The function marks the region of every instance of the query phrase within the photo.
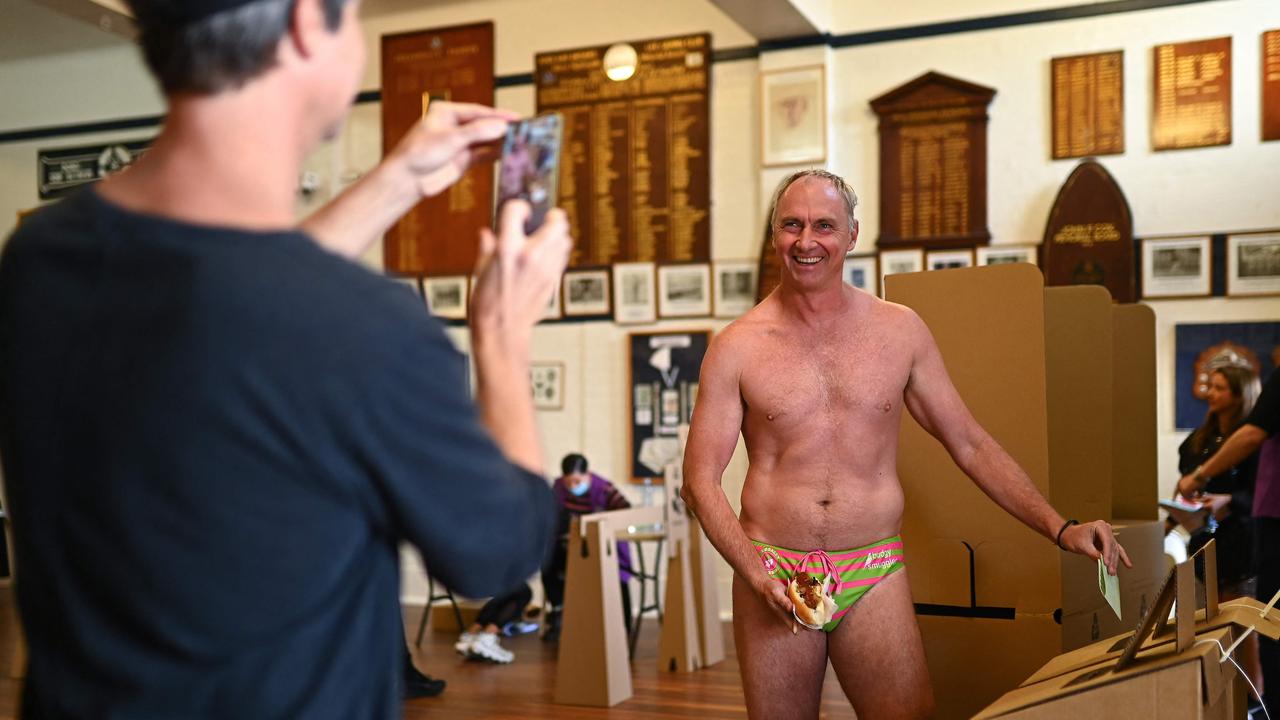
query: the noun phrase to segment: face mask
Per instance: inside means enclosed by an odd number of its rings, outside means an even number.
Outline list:
[[[576,496],[581,496],[585,494],[589,490],[590,486],[590,482],[584,482],[579,485],[569,489],[571,493]]]

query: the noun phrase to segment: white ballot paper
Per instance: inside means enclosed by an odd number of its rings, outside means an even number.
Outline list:
[[[1098,559],[1098,583],[1100,591],[1118,618],[1122,620],[1121,601],[1119,587],[1119,577],[1108,573],[1103,561]]]

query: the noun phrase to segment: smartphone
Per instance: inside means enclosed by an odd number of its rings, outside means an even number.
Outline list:
[[[531,204],[531,212],[523,230],[529,235],[542,225],[548,211],[556,205],[560,165],[563,118],[560,113],[548,113],[514,123],[509,127],[503,146],[499,163],[497,201],[495,205],[495,224],[504,204],[510,199],[523,199]]]

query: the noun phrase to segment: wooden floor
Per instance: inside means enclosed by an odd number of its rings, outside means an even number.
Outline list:
[[[732,633],[726,624],[727,660],[713,667],[692,673],[659,672],[656,666],[658,628],[656,620],[647,618],[642,627],[633,668],[633,697],[610,709],[572,707],[552,704],[556,664],[556,647],[542,642],[536,634],[502,641],[516,656],[514,663],[504,666],[464,661],[453,651],[454,634],[428,631],[416,653],[416,665],[430,676],[446,679],[448,686],[443,696],[405,702],[404,717],[410,720],[429,718],[484,718],[529,720],[539,718],[588,719],[697,718],[701,720],[746,718],[742,690],[732,646]],[[0,720],[15,719],[22,685],[12,674],[16,629],[10,588],[0,586]],[[821,717],[835,720],[855,717],[829,666],[824,690]],[[421,608],[405,608],[405,625],[411,632],[417,629]]]
[[[588,708],[557,705],[552,702],[556,667],[556,646],[542,642],[536,634],[503,640],[503,645],[515,653],[515,662],[505,666],[465,661],[456,654],[452,646],[455,635],[428,631],[416,656],[417,666],[429,675],[447,680],[448,686],[443,696],[406,702],[404,717],[410,720],[435,717],[522,720],[537,718],[636,720],[651,718],[697,718],[701,720],[746,718],[742,688],[734,653],[731,627],[725,624],[726,660],[710,668],[691,673],[659,672],[656,659],[659,630],[656,620],[647,618],[642,626],[632,670],[633,697],[612,708]],[[851,719],[856,717],[828,665],[820,718]],[[416,607],[405,611],[406,628],[416,629],[421,613]]]

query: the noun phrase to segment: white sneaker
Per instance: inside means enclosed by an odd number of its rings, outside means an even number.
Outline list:
[[[514,657],[512,652],[501,647],[495,633],[482,633],[477,636],[470,646],[468,652],[468,659],[481,659],[500,664],[506,664],[513,661]]]
[[[454,645],[455,651],[461,655],[467,656],[471,646],[480,633],[463,632]]]

